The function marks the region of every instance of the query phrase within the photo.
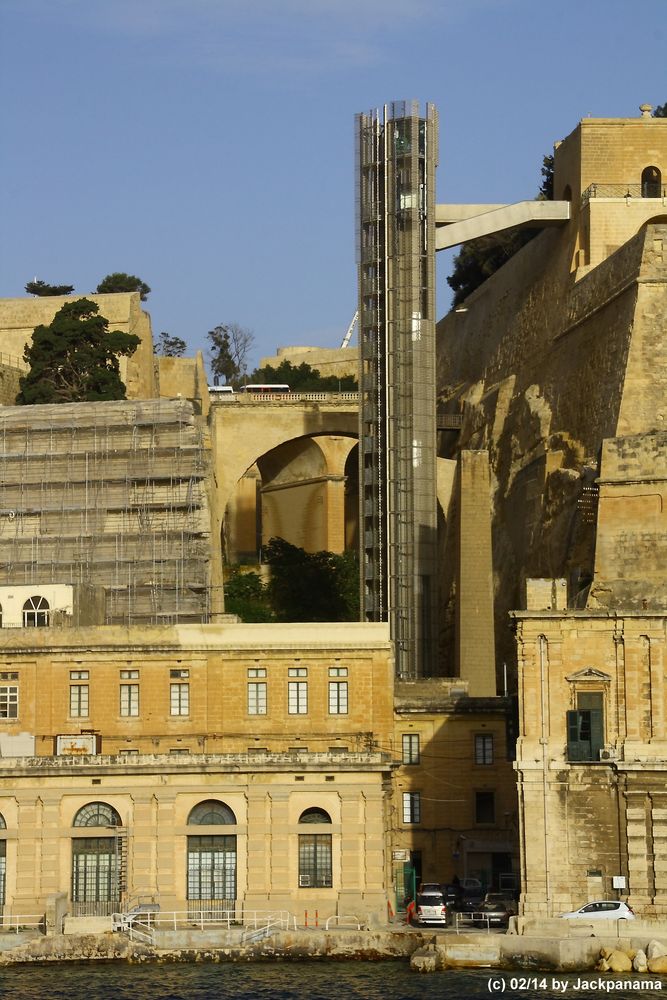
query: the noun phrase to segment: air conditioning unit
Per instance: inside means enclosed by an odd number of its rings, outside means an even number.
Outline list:
[[[599,750],[599,761],[615,761],[617,758],[617,750],[613,748],[604,748]]]
[[[299,887],[310,887],[312,883],[312,877],[308,875],[299,875]]]

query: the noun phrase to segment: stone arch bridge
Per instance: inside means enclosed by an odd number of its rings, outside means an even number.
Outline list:
[[[220,532],[227,562],[257,561],[262,544],[276,534],[309,551],[325,549],[340,552],[355,543],[358,514],[358,477],[355,445],[358,439],[358,393],[292,393],[256,396],[239,394],[211,399],[211,428],[214,481],[213,516],[216,530]]]

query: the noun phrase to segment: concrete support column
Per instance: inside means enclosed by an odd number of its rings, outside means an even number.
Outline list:
[[[157,881],[156,842],[155,834],[158,810],[157,798],[146,789],[146,794],[133,800],[132,826],[128,832],[127,885],[128,897],[148,894],[155,895],[158,891]]]
[[[649,811],[650,807],[645,790],[626,792],[626,829],[627,835],[629,898],[630,905],[640,911],[650,904],[653,894],[653,847],[652,840],[649,836],[651,819]]]
[[[667,792],[651,792],[651,816],[654,866],[654,904],[657,912],[664,916],[667,911]]]
[[[182,910],[186,907],[187,891],[187,844],[185,836],[175,836],[174,823],[175,794],[169,792],[166,796],[161,789],[155,803],[156,827],[156,867],[155,884],[160,896],[162,910]]]
[[[487,451],[462,451],[460,461],[460,515],[459,568],[457,614],[457,655],[459,676],[469,682],[470,697],[495,696],[496,689],[494,615],[489,460]]]
[[[270,907],[270,895],[268,889],[272,884],[273,843],[272,832],[272,801],[265,789],[256,789],[249,785],[247,796],[247,839],[245,909],[265,909]]]
[[[15,882],[13,900],[7,899],[14,914],[33,915],[44,906],[42,851],[42,836],[43,804],[42,799],[29,792],[17,796],[18,814],[17,828],[21,831],[21,836],[12,843],[15,867]],[[11,854],[8,860],[8,869],[11,862]],[[49,856],[53,861],[53,852]]]
[[[289,792],[276,791],[272,789],[268,796],[269,802],[269,820],[271,859],[271,878],[268,884],[272,885],[272,894],[288,898],[294,888],[290,881],[290,873],[291,839],[289,831]]]
[[[341,555],[345,550],[345,535],[346,531],[345,516],[345,477],[338,478],[330,477],[327,482],[326,499],[326,522],[327,550]]]

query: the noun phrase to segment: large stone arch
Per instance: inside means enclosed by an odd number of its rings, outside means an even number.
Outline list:
[[[350,468],[356,471],[356,437],[349,433],[306,435],[282,442],[263,454],[242,475],[226,505],[223,529],[223,549],[228,562],[254,562],[259,559],[262,546],[272,537],[279,537],[310,552],[325,549],[340,553],[356,542],[358,517],[357,478],[353,474],[349,489]]]

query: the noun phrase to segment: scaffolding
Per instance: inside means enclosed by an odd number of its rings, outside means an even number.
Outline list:
[[[202,430],[189,402],[179,399],[10,407],[0,409],[0,584],[69,583],[103,593],[105,624],[165,624],[208,621],[210,582],[210,520],[206,484],[208,464]]]
[[[359,292],[359,337],[361,370],[360,443],[362,606],[366,620],[388,621],[396,650],[397,675],[401,677],[428,676],[434,672],[436,645],[437,542],[435,373],[435,169],[437,163],[438,125],[436,108],[429,104],[423,117],[416,102],[398,102],[356,117],[357,249]]]

